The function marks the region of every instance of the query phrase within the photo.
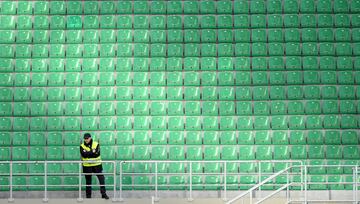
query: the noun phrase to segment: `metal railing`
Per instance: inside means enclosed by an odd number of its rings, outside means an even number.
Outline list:
[[[97,173],[82,173],[82,161],[9,161],[5,162],[0,162],[0,164],[9,165],[9,174],[4,174],[0,173],[0,176],[9,176],[9,185],[0,185],[0,187],[4,188],[8,187],[9,191],[9,196],[8,201],[14,201],[13,192],[14,194],[14,189],[22,187],[30,187],[39,188],[36,190],[43,190],[44,194],[43,201],[47,202],[49,200],[48,195],[49,188],[54,187],[65,187],[73,189],[78,189],[78,201],[83,201],[82,194],[82,190],[85,185],[82,184],[82,177],[86,175],[97,175]],[[49,172],[48,169],[49,164],[75,164],[78,168],[78,172],[55,173]],[[43,184],[30,185],[30,184],[23,185],[21,184],[14,184],[13,178],[17,176],[35,176],[44,177]],[[52,176],[66,176],[77,177],[78,181],[78,184],[72,184],[66,185],[62,184],[58,185],[54,185],[48,184],[48,178]],[[13,167],[17,164],[26,164],[24,165],[33,164],[43,164],[43,172],[29,173],[26,172],[22,173],[13,171]],[[112,187],[114,194],[113,200],[116,200],[116,163],[118,162],[112,161],[101,161],[102,165],[108,163],[113,165],[113,172],[98,173],[105,175],[112,175],[114,179],[113,180],[114,183],[110,185],[105,185],[105,187]],[[98,184],[93,184],[90,186],[94,186]],[[90,161],[85,161],[88,163]]]
[[[204,190],[221,190],[223,193],[223,199],[225,202],[228,198],[227,197],[228,186],[233,185],[227,183],[227,176],[236,175],[251,175],[255,176],[259,179],[263,176],[273,175],[273,172],[262,172],[261,168],[262,164],[267,163],[282,163],[290,166],[293,164],[297,164],[301,166],[302,161],[290,160],[286,160],[280,161],[276,160],[272,161],[237,161],[231,160],[223,161],[225,160],[216,161],[218,160],[210,161],[153,161],[146,160],[142,161],[130,161],[130,163],[137,164],[144,164],[142,165],[150,164],[154,165],[155,171],[148,170],[145,174],[144,172],[139,173],[132,171],[126,173],[123,169],[123,165],[127,163],[123,162],[120,166],[120,178],[119,199],[123,201],[123,188],[130,187],[150,187],[154,188],[154,199],[158,201],[158,190],[159,192],[158,177],[161,176],[173,176],[177,175],[180,176],[184,176],[188,178],[188,182],[180,183],[176,184],[177,187],[182,187],[181,189],[188,191],[188,199],[189,201],[193,200],[193,191],[200,187],[204,187]],[[148,176],[153,176],[155,184],[145,185],[137,184],[133,182],[130,184],[123,184],[122,178],[127,176],[132,177],[141,175]],[[230,172],[226,169],[228,164],[238,164],[240,169],[242,165],[251,163],[249,164],[255,164],[258,169],[256,172],[245,172],[241,173],[235,172]],[[161,172],[158,171],[158,165],[162,163],[170,164],[173,163],[179,163],[184,164],[184,169],[180,172],[175,173]],[[216,176],[220,177],[219,183],[203,184],[205,183],[195,184],[193,181],[193,176],[207,176],[205,175]],[[196,171],[194,167],[199,165],[196,164],[206,165],[207,164],[221,164],[219,170],[212,172],[207,172],[204,166],[204,170]],[[234,185],[247,186],[257,184],[244,184],[238,183]],[[171,187],[175,185],[162,185],[159,187]],[[261,194],[261,188],[260,191]]]
[[[352,185],[352,190],[353,198],[346,200],[332,200],[329,202],[358,202],[358,198],[357,193],[359,185],[358,181],[360,169],[357,165],[307,165],[300,161],[290,160],[256,161],[251,160],[245,161],[224,160],[202,161],[186,161],[182,160],[176,161],[166,161],[133,160],[131,161],[102,161],[102,163],[108,165],[103,175],[112,177],[110,184],[106,183],[106,188],[113,191],[113,201],[120,201],[124,200],[123,192],[130,190],[145,190],[150,191],[154,201],[159,200],[159,191],[166,189],[186,191],[188,200],[193,200],[193,190],[212,190],[221,191],[223,200],[228,201],[228,191],[232,191],[247,190],[226,203],[230,203],[249,195],[251,202],[259,203],[282,191],[286,191],[286,197],[287,203],[300,202],[304,203],[309,202],[324,202],[317,200],[312,200],[308,198],[309,186],[316,185],[322,185],[341,184],[348,187]],[[74,191],[78,191],[78,201],[82,200],[82,192],[86,184],[83,183],[85,173],[82,173],[82,161],[3,161],[0,165],[4,164],[9,165],[9,173],[0,173],[0,177],[9,177],[9,183],[0,184],[0,188],[5,189],[9,194],[8,201],[14,201],[14,191],[24,188],[35,189],[38,191],[43,191],[43,201],[49,201],[49,192],[58,187]],[[331,168],[333,167],[352,169],[352,181],[331,182],[323,181],[314,182],[309,179],[308,173],[310,168]],[[35,176],[44,178],[43,183],[29,185],[15,184],[13,178],[19,176]],[[13,167],[19,164],[40,164],[44,166],[43,171],[39,171],[32,173],[14,171]],[[56,185],[48,183],[48,178],[53,176],[68,177],[74,178],[78,182]],[[48,166],[55,164],[72,164],[78,168],[73,168],[71,172],[67,171],[55,172],[49,170]],[[184,179],[180,182],[175,183],[169,182],[161,182],[161,177],[171,178],[173,176],[178,176]],[[301,196],[300,200],[291,199],[290,190],[300,190]],[[274,173],[275,170],[261,169],[267,165],[284,167],[279,171]],[[251,176],[257,180],[247,182],[243,182],[239,180],[239,176]],[[227,178],[232,176],[237,177],[236,182],[228,182]],[[171,165],[180,165],[182,168],[175,170],[170,170]],[[147,178],[146,182],[140,182],[135,179],[141,177]],[[209,177],[214,176],[215,180],[208,182],[203,179]],[[263,189],[271,193],[262,198]],[[244,172],[244,167],[248,167],[252,166],[250,170]],[[274,181],[282,175],[282,182]],[[255,190],[257,194],[256,199],[252,196]],[[201,178],[199,182],[195,182],[197,178]],[[296,176],[299,180],[293,180]],[[99,184],[91,184],[94,186]],[[164,164],[166,167],[164,171]]]
[[[251,188],[227,202],[227,204],[231,204],[238,200],[243,198],[247,195],[249,195],[250,204],[254,203],[259,204],[278,193],[286,189],[286,199],[287,203],[291,203],[295,202],[299,203],[320,202],[349,202],[357,204],[358,203],[357,192],[359,188],[358,180],[359,178],[359,172],[360,168],[355,165],[302,165],[298,166],[291,166],[270,176],[270,177],[255,185]],[[352,199],[332,200],[333,199],[323,200],[313,200],[308,198],[309,186],[316,185],[329,185],[335,184],[352,185]],[[329,167],[352,168],[353,173],[352,175],[353,179],[352,182],[340,181],[342,182],[327,182],[329,181],[321,182],[315,182],[311,181],[308,177],[308,168],[316,168],[323,167],[321,168]],[[258,200],[254,202],[253,196],[253,192],[259,189],[268,182],[273,180],[277,177],[286,173],[286,178],[287,182],[273,192],[262,198],[259,196]],[[299,184],[301,188],[301,192],[303,195],[303,199],[297,200],[290,200],[289,186],[295,186],[295,185],[299,186]],[[301,168],[300,175],[301,179],[300,183],[298,182],[290,182],[289,177],[289,170],[295,168]]]

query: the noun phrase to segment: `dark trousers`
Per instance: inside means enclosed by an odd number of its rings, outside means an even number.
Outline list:
[[[100,185],[100,191],[101,195],[105,195],[106,194],[105,185],[105,179],[102,173],[102,165],[98,165],[98,166],[87,167],[83,167],[83,171],[84,173],[88,173],[88,175],[85,175],[86,183],[86,197],[91,197],[91,193],[92,189],[91,185],[92,183],[92,177],[91,173],[96,173],[96,175],[99,181]]]

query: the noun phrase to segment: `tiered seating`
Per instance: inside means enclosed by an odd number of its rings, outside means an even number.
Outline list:
[[[0,161],[79,160],[78,149],[82,133],[90,131],[101,144],[102,158],[106,160],[175,160],[180,162],[158,166],[158,171],[171,173],[188,172],[189,165],[180,161],[244,160],[249,162],[226,166],[230,174],[226,178],[205,173],[225,171],[224,165],[220,163],[193,166],[193,171],[200,174],[191,178],[196,190],[215,190],[226,180],[229,189],[247,189],[253,184],[266,178],[265,174],[258,179],[258,171],[270,174],[282,169],[290,163],[258,164],[252,160],[303,160],[309,164],[324,165],[357,164],[360,157],[359,148],[360,77],[360,0],[270,0],[230,1],[1,1],[0,6]],[[352,181],[351,168],[318,166],[309,169],[309,180],[321,184],[310,184],[309,189],[352,189],[349,185],[320,183],[327,182]],[[39,190],[45,179],[35,174],[43,172],[44,166],[40,164],[16,165],[15,172],[24,174],[15,176],[13,183],[18,185],[31,184],[30,190]],[[74,190],[78,181],[76,176],[49,176],[48,183],[53,185],[50,190]],[[178,185],[190,182],[188,175],[159,176],[157,181],[161,189],[184,189]],[[130,177],[124,176],[125,189],[133,189],[132,184],[155,184],[155,178],[145,175]],[[149,164],[126,164],[125,171],[129,173],[155,172],[155,168]],[[78,165],[50,165],[47,170],[54,173],[78,172]],[[8,165],[0,165],[0,174],[9,173]],[[277,178],[273,184],[286,184],[286,178]],[[8,178],[0,176],[0,184],[8,182]],[[58,189],[57,184],[75,185]],[[107,175],[107,183],[111,183],[113,178]],[[27,190],[22,186],[17,186],[15,190]],[[29,177],[23,176],[29,173],[36,173]],[[278,186],[266,186],[271,190]],[[111,171],[111,165],[104,168]]]

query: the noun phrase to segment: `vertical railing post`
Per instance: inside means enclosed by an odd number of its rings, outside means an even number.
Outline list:
[[[189,165],[189,189],[190,187],[189,192],[189,196],[188,200],[191,201],[193,201],[192,194],[192,163],[190,160]]]
[[[123,175],[122,171],[122,167],[123,163],[121,160],[119,170],[120,171],[119,174],[119,188],[120,186],[119,191],[119,201],[123,201],[124,199],[122,197],[122,173]]]
[[[82,200],[81,189],[81,182],[82,178],[80,177],[82,177],[81,170],[82,163],[80,162],[78,166],[79,173],[78,171],[79,178],[78,179],[79,183],[79,187],[78,191],[79,190],[78,194],[79,198],[78,196],[78,200],[80,203],[83,199]]]
[[[224,175],[224,196],[223,200],[226,201],[227,199],[227,180],[226,182],[227,176],[227,169],[226,164],[228,163],[224,162],[223,161],[224,165],[224,169],[223,167],[224,171],[223,173]]]
[[[249,204],[252,204],[253,203],[252,199],[253,201],[253,193],[252,189],[249,193],[250,199],[249,200]]]
[[[289,201],[289,170],[287,170],[287,185],[286,194],[287,204]]]
[[[354,204],[358,204],[356,202],[356,193],[357,195],[356,188],[356,181],[353,180],[353,184],[352,182],[353,186],[352,184],[353,188],[352,190],[353,192],[353,198]],[[356,179],[356,166],[355,166],[352,168],[353,172],[352,170],[353,174],[353,179],[357,180]]]
[[[303,180],[304,175],[303,172],[304,174],[303,169],[304,168],[302,164],[301,163],[300,172],[300,181],[301,183],[300,187],[301,195],[303,195],[304,191],[303,192],[304,187],[303,189],[304,182],[304,178]]]
[[[355,180],[355,184],[356,188],[355,193],[355,203],[358,204],[358,198],[357,194],[358,190],[358,168],[359,167],[355,166],[355,171],[356,175]]]
[[[116,179],[117,181],[116,176],[116,162],[112,162],[113,164],[113,183],[114,181],[113,188],[113,201],[116,201]]]
[[[48,202],[47,190],[48,186],[47,177],[47,161],[45,161],[44,164],[44,197],[43,201],[46,202]]]
[[[155,160],[155,199],[154,197],[155,201],[158,201],[158,164]]]
[[[11,160],[10,162],[9,170],[10,172],[9,171],[10,175],[9,186],[10,190],[9,188],[10,192],[8,193],[10,193],[8,201],[11,202],[15,201],[14,200],[13,195],[13,164]]]
[[[305,165],[304,168],[304,186],[305,184],[304,189],[304,200],[305,204],[307,204],[307,165]]]
[[[261,176],[262,175],[261,170],[261,166],[262,162],[260,161],[258,161],[258,178],[259,176],[258,181],[261,182],[262,181]],[[259,186],[259,198],[263,197],[262,196],[262,189],[261,191],[262,187],[260,186]]]

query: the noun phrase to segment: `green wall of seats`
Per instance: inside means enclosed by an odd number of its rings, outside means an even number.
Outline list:
[[[223,1],[1,1],[0,6],[0,161],[67,160],[79,160],[79,145],[83,132],[92,132],[100,142],[103,160],[179,160],[179,164],[163,165],[163,172],[183,172],[186,167],[179,165],[183,160],[248,160],[249,164],[228,168],[234,173],[256,174],[226,177],[234,189],[242,188],[236,183],[251,184],[261,179],[256,176],[259,167],[251,160],[302,160],[312,164],[358,164],[359,159],[360,91],[360,0],[273,0]],[[325,182],[352,181],[350,168],[320,166],[309,169],[310,181]],[[36,187],[17,187],[16,190],[37,190],[44,181],[42,176],[16,176],[13,184],[30,184]],[[41,173],[44,167],[40,164],[14,165],[14,173]],[[53,176],[48,179],[50,184],[76,184],[76,177]],[[77,171],[77,165],[49,165],[49,171],[61,173]],[[160,184],[175,184],[188,182],[181,176],[168,176],[159,178]],[[124,177],[124,183],[150,183],[155,181],[146,176]],[[205,184],[223,183],[218,177],[206,175],[192,181]],[[351,185],[331,185],[325,184],[314,185],[309,189],[352,189]],[[221,163],[211,166],[199,166],[198,172],[219,172],[223,167]],[[146,172],[154,170],[152,166],[129,166],[124,170]],[[285,166],[264,164],[260,171],[271,173]],[[4,164],[0,166],[0,174],[7,174],[10,167]],[[0,184],[8,183],[8,177],[1,176]],[[274,183],[284,183],[280,178]]]

